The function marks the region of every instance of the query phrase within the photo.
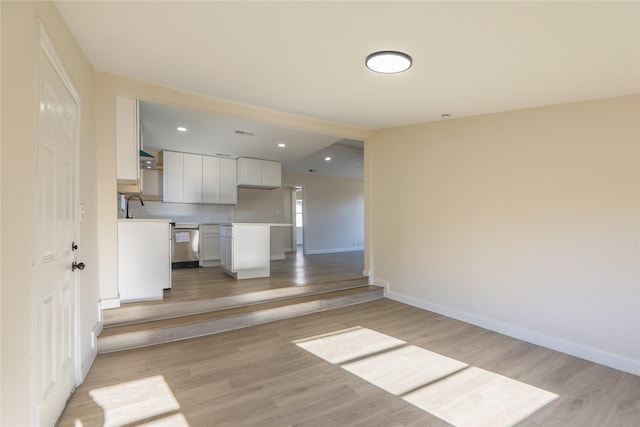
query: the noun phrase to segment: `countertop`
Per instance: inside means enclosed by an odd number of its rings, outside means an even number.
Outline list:
[[[128,218],[130,219],[122,218],[118,218],[119,223],[120,222],[165,222],[169,223],[174,221],[171,219],[162,219],[154,218],[156,219],[142,218]]]
[[[288,223],[238,223],[235,222],[231,223],[222,223],[219,225],[232,226],[292,226],[292,224]]]

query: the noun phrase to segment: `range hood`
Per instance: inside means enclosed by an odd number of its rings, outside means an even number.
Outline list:
[[[143,169],[148,169],[155,170],[157,165],[157,161],[156,157],[142,150],[139,151],[140,164],[140,168]]]

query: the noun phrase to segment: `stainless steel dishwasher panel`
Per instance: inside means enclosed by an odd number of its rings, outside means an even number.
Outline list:
[[[172,268],[199,267],[199,228],[183,228],[175,227],[172,231]]]

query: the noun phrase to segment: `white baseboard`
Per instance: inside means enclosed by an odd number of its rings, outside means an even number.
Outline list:
[[[103,330],[103,325],[101,321],[98,321],[94,326],[91,332],[91,348],[89,352],[83,360],[81,366],[81,375],[80,384],[85,380],[87,375],[97,356],[97,338]]]
[[[386,283],[384,295],[390,299],[465,322],[518,339],[573,356],[609,367],[636,375],[640,375],[640,361],[617,355],[569,341],[514,326],[491,319],[436,304],[390,291],[388,282],[377,280],[382,284]]]
[[[110,299],[104,299],[100,301],[100,309],[102,310],[114,308],[119,308],[121,304],[120,303],[120,298],[114,298]]]
[[[339,248],[327,249],[311,250],[307,250],[306,253],[310,255],[315,254],[337,253],[342,252],[360,251],[364,250],[364,247],[348,247],[346,248]]]
[[[281,260],[286,259],[286,257],[283,253],[282,255],[271,255],[270,259],[273,260]]]

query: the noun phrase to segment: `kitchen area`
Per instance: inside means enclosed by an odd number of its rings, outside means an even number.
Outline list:
[[[287,206],[286,198],[293,190],[282,186],[282,162],[269,159],[226,155],[218,153],[212,155],[154,147],[150,142],[154,137],[152,132],[146,132],[141,101],[118,96],[116,107],[118,194],[118,281],[120,303],[161,300],[165,291],[172,289],[172,270],[187,268],[218,268],[236,280],[264,277],[269,277],[271,259],[284,259],[285,247],[292,247],[283,240],[293,230],[291,207]],[[179,136],[189,131],[187,127],[173,131]]]

